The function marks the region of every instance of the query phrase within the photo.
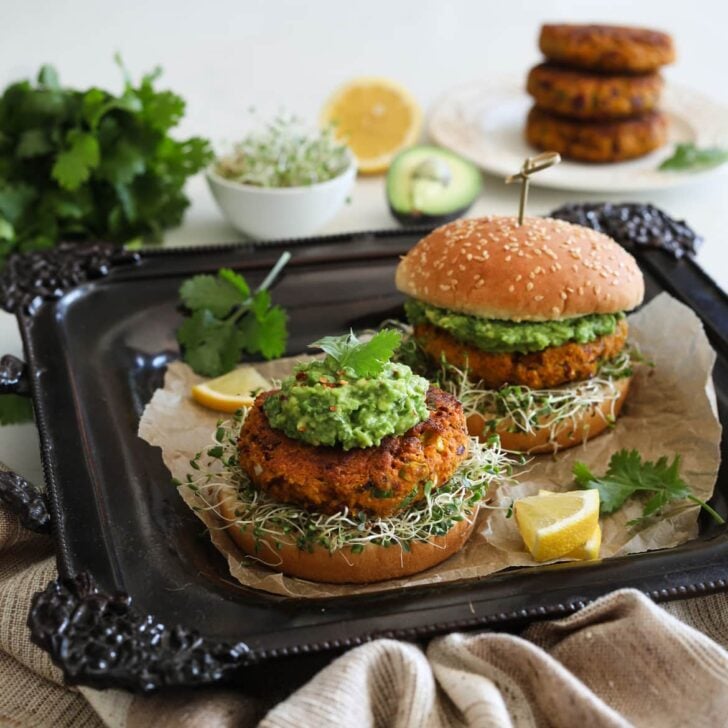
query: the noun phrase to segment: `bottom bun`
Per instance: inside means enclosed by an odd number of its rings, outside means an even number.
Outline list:
[[[473,414],[467,417],[467,423],[470,434],[484,440],[495,434],[499,435],[501,447],[510,451],[529,453],[537,453],[554,452],[572,447],[601,434],[620,413],[628,393],[632,378],[624,377],[613,381],[619,395],[616,400],[608,399],[597,405],[584,410],[578,417],[564,421],[552,434],[551,428],[547,426],[541,427],[531,433],[517,432],[509,432],[510,420],[505,420],[493,431],[483,435],[486,419],[479,414]]]
[[[325,547],[317,546],[310,551],[304,550],[287,540],[291,537],[282,534],[278,540],[269,534],[256,538],[250,530],[243,531],[233,525],[227,531],[238,547],[254,559],[283,574],[317,582],[362,584],[409,576],[439,564],[461,549],[472,533],[477,514],[476,510],[468,519],[458,522],[443,536],[434,536],[428,541],[415,541],[410,543],[410,551],[405,551],[396,543],[387,547],[368,543],[360,553],[353,553],[351,547],[345,547],[330,553]],[[236,510],[243,506],[234,487],[225,485],[218,493],[219,512],[223,519],[233,523],[236,519]]]

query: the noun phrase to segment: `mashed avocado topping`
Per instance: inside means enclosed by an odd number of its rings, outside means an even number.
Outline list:
[[[482,318],[433,306],[418,300],[410,299],[405,304],[406,313],[412,324],[428,323],[445,330],[455,338],[487,352],[513,352],[526,353],[540,351],[548,347],[559,346],[568,342],[587,343],[601,336],[613,333],[619,320],[624,317],[624,313],[608,314],[595,314],[558,321],[524,321],[520,322]]]
[[[271,426],[281,430],[288,436],[315,445],[338,446],[345,450],[379,445],[383,438],[390,435],[400,435],[428,417],[425,399],[429,384],[427,380],[413,373],[407,365],[388,362],[401,339],[397,331],[386,330],[378,333],[368,342],[361,342],[352,334],[342,337],[327,337],[313,345],[327,352],[326,359],[298,365],[291,376],[283,381],[280,391],[265,402],[264,410]]]

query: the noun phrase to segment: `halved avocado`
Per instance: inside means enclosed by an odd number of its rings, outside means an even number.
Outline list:
[[[388,170],[386,187],[389,206],[392,213],[402,224],[442,224],[463,215],[472,205],[482,189],[482,177],[480,171],[470,162],[448,150],[429,145],[420,145],[403,150],[394,158]]]

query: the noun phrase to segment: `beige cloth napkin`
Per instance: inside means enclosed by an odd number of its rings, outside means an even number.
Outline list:
[[[498,633],[454,634],[433,640],[425,650],[408,643],[382,639],[347,652],[288,697],[297,686],[276,685],[268,696],[246,695],[245,688],[209,689],[143,697],[114,690],[68,689],[47,655],[30,643],[25,623],[32,594],[57,575],[51,539],[22,530],[15,516],[0,508],[0,726],[146,728],[233,727],[261,724],[265,728],[393,726],[397,728],[455,726],[550,726],[582,728],[589,726],[727,726],[728,722],[728,595],[716,595],[673,603],[660,608],[635,590],[621,590],[604,597],[568,619],[532,624],[519,636]]]

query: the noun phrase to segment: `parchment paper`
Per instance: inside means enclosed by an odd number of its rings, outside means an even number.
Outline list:
[[[630,339],[656,367],[638,366],[624,410],[614,429],[583,445],[556,454],[536,456],[514,482],[497,487],[492,503],[503,505],[518,497],[534,494],[540,489],[573,490],[572,463],[578,459],[588,464],[595,473],[603,474],[612,453],[622,448],[637,448],[645,459],[682,454],[682,475],[697,497],[707,500],[712,493],[719,465],[720,427],[711,376],[715,356],[696,314],[664,292],[630,318]],[[481,509],[473,536],[460,552],[440,565],[418,575],[366,586],[318,584],[277,574],[244,555],[221,528],[222,524],[211,511],[194,511],[209,528],[212,541],[227,560],[231,574],[245,586],[293,597],[320,597],[382,591],[455,580],[481,578],[507,567],[536,565],[523,544],[513,518],[507,519],[503,510]],[[189,396],[190,386],[201,380],[184,363],[176,362],[169,365],[163,389],[158,389],[142,415],[138,436],[162,450],[163,461],[174,477],[182,480],[190,470],[189,459],[209,445],[219,415],[194,403]],[[641,514],[642,504],[633,500],[614,515],[602,519],[602,558],[675,546],[697,536],[698,506],[676,506],[667,518],[636,531],[625,523]],[[270,362],[256,367],[267,378],[283,378],[301,357]],[[182,487],[180,493],[190,507],[201,505],[197,495]],[[155,486],[170,488],[167,482]]]

